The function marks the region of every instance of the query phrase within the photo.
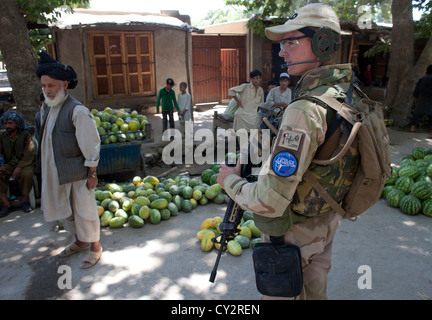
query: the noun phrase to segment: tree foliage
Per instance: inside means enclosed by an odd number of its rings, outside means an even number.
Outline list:
[[[64,10],[68,10],[79,7],[89,7],[89,0],[15,0],[17,4],[21,14],[28,24],[40,22],[41,23],[47,23],[56,21],[56,19],[60,17],[62,8]]]
[[[344,1],[334,0],[260,0],[226,0],[226,5],[233,5],[244,6],[246,13],[253,13],[253,18],[249,20],[248,27],[253,29],[255,33],[263,35],[266,27],[277,25],[284,23],[289,16],[296,10],[305,5],[312,3],[322,3],[331,6],[335,11],[341,20],[348,20],[357,21],[361,15],[359,11],[360,7],[364,5],[369,7],[372,15],[377,22],[391,22],[391,0],[348,0]]]

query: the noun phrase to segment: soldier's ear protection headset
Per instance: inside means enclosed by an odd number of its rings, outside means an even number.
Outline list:
[[[335,41],[335,37],[333,32],[330,28],[326,27],[322,27],[316,30],[309,27],[305,27],[298,30],[299,31],[311,39],[311,44],[312,50],[315,56],[320,59],[316,61],[306,61],[295,63],[285,65],[288,66],[299,64],[308,63],[320,61],[322,66],[323,62],[324,63],[329,61],[332,53],[338,50],[340,43]]]
[[[326,27],[322,27],[316,30],[309,27],[304,27],[306,28],[299,29],[300,32],[311,38],[311,44],[314,55],[318,57],[322,63],[329,61],[332,53],[338,50],[340,43],[335,41],[334,33],[330,28]]]

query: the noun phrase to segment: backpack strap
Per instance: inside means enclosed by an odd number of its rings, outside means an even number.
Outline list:
[[[353,118],[353,114],[345,111],[350,110],[345,108],[346,104],[334,98],[324,94],[314,94],[312,95],[304,95],[298,98],[307,99],[324,107],[329,107],[334,110],[350,123],[353,125],[349,136],[344,146],[340,152],[332,158],[328,160],[323,160],[313,159],[312,162],[316,164],[325,166],[335,162],[342,158],[350,148],[356,137],[362,125],[361,121],[363,116],[356,114]],[[335,199],[327,192],[309,170],[308,168],[303,175],[303,179],[312,186],[319,194],[338,214],[344,218],[347,216],[347,213]]]
[[[324,107],[329,107],[334,110],[350,123],[353,127],[349,136],[344,146],[340,152],[332,158],[327,160],[312,159],[312,162],[316,164],[325,166],[333,163],[337,161],[344,156],[351,146],[354,141],[359,130],[362,125],[361,121],[363,117],[362,113],[357,113],[355,117],[353,117],[353,114],[346,111],[352,109],[347,109],[348,105],[328,95],[324,94],[305,94],[296,99],[306,99],[313,102],[318,104]]]
[[[346,213],[346,212],[336,201],[322,186],[309,170],[308,168],[303,175],[303,179],[308,183],[313,186],[313,187],[319,194],[336,212],[343,217],[345,217]]]

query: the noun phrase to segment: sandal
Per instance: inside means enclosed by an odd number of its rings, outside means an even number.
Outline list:
[[[81,264],[80,268],[83,269],[87,269],[93,266],[100,260],[102,253],[102,247],[101,250],[97,252],[92,251],[90,250],[86,258]]]
[[[90,244],[88,244],[85,246],[82,247],[78,246],[74,241],[74,243],[64,249],[59,255],[59,257],[67,257],[79,252],[88,250],[90,246]]]

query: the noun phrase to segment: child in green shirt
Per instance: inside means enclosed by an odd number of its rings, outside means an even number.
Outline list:
[[[175,84],[172,78],[168,78],[166,81],[166,86],[160,90],[157,99],[156,109],[159,114],[159,106],[162,105],[163,127],[163,132],[167,130],[168,118],[169,116],[169,122],[170,128],[175,128],[173,110],[174,112],[174,105],[178,112],[179,108],[174,90],[172,89]]]

